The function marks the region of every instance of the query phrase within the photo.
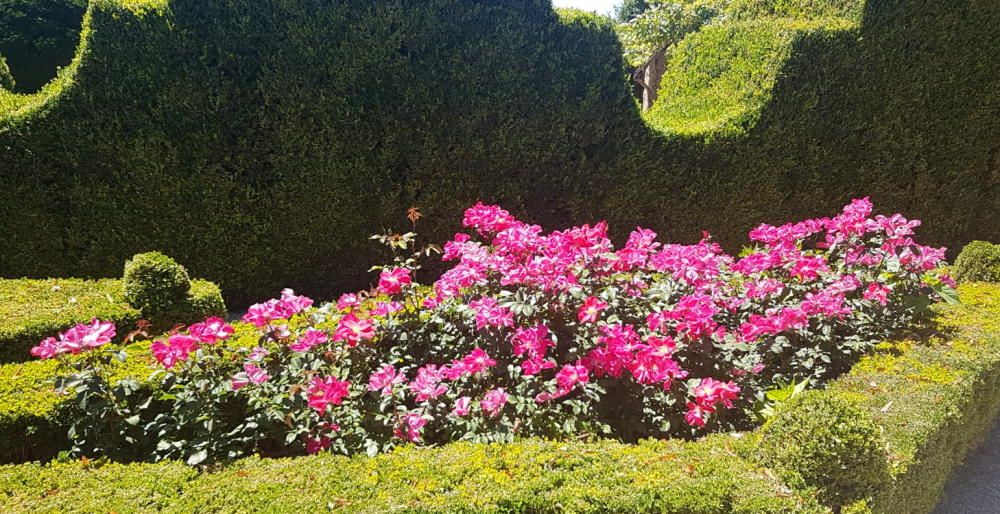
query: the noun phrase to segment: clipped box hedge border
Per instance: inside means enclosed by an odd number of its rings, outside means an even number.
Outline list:
[[[328,455],[282,459],[245,459],[220,469],[200,473],[180,463],[136,464],[33,463],[0,467],[0,493],[11,512],[78,510],[152,511],[276,511],[325,508],[351,512],[415,511],[428,512],[672,512],[699,513],[754,512],[930,512],[939,499],[946,481],[968,451],[983,439],[1000,411],[1000,285],[978,283],[961,286],[962,307],[941,307],[937,335],[926,340],[886,343],[826,389],[786,402],[762,429],[746,434],[710,436],[695,442],[655,441],[630,446],[612,442],[566,443],[531,440],[507,445],[454,444],[432,449],[407,448],[371,459],[361,456],[350,458]],[[814,409],[814,424],[873,438],[857,447],[877,443],[879,459],[850,455],[813,455],[815,461],[841,463],[861,478],[849,481],[850,491],[814,478],[792,457],[767,467],[775,446],[823,449],[830,431],[783,433],[773,428],[790,415],[803,416],[802,408]],[[3,431],[0,439],[7,440],[15,434]],[[829,498],[850,499],[842,503],[830,503]],[[874,492],[857,499],[858,491]]]

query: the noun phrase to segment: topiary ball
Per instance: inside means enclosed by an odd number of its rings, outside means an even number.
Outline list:
[[[127,261],[124,268],[123,283],[124,294],[126,301],[145,315],[160,313],[173,309],[186,301],[191,284],[187,270],[171,258],[159,252],[148,252],[135,255],[131,260]]]
[[[821,503],[838,508],[872,496],[888,480],[889,472],[885,451],[878,428],[867,413],[847,400],[825,392],[811,391],[780,405],[776,413],[761,429],[761,442],[758,450],[762,463],[780,473],[792,486],[816,488]]]
[[[952,269],[954,278],[962,282],[1000,282],[1000,245],[982,241],[973,241],[964,247],[955,262]]]
[[[12,92],[16,83],[4,57],[0,54],[0,89],[5,89]]]

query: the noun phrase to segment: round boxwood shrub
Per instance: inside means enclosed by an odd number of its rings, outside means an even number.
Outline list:
[[[781,405],[774,416],[762,427],[759,450],[762,463],[779,472],[792,486],[816,488],[821,503],[838,508],[871,496],[888,478],[888,468],[883,444],[877,427],[867,413],[845,399],[824,392],[812,391],[797,397]]]
[[[1000,282],[1000,245],[984,241],[974,241],[964,247],[954,263],[953,272],[955,279],[964,282]]]
[[[13,91],[15,83],[12,75],[5,59],[1,54],[0,57],[0,89],[5,89],[9,91]]]
[[[159,252],[149,252],[136,255],[125,264],[123,279],[124,297],[132,306],[139,309],[146,315],[161,313],[175,309],[186,301],[191,284],[187,270],[173,259]]]

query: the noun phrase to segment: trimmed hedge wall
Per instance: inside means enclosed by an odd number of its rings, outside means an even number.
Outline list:
[[[139,319],[148,319],[156,329],[168,329],[176,323],[190,323],[214,315],[226,316],[226,309],[219,288],[213,283],[202,280],[193,280],[184,304],[171,311],[145,314],[124,300],[121,279],[90,280],[74,279],[50,279],[44,280],[17,279],[13,280],[0,280],[0,363],[30,360],[29,350],[45,337],[52,336],[79,323],[96,318],[114,322],[118,328],[118,339],[123,338]]]
[[[789,418],[801,418],[799,401],[779,407],[779,413],[759,432],[764,441],[755,450],[763,462],[779,463],[783,476],[802,491],[814,490],[819,497],[858,501],[829,503],[849,507],[844,512],[907,513],[930,513],[939,500],[947,480],[968,453],[984,440],[1000,415],[1000,285],[979,283],[960,286],[961,306],[944,308],[937,321],[936,335],[927,341],[903,341],[883,344],[877,353],[866,357],[820,394],[833,403],[848,403],[867,415],[847,418],[823,409],[811,409],[810,425],[829,428],[806,433],[770,429],[770,425],[781,425]],[[842,432],[857,432],[857,428],[843,428],[844,423],[863,428],[872,422],[881,431],[882,460],[873,460],[864,452],[846,452],[847,461],[837,463],[852,471],[847,480],[829,481],[809,471],[823,457],[822,447],[842,448],[845,441],[828,442],[831,426]],[[820,449],[810,462],[798,462],[789,446],[802,453]],[[875,491],[873,498],[866,500],[857,491]],[[829,454],[834,463],[845,456]]]
[[[1000,286],[985,284],[972,284],[961,287],[961,299],[967,306],[947,310],[940,320],[940,325],[956,335],[943,339],[934,339],[928,344],[905,342],[886,346],[883,353],[864,360],[846,377],[833,385],[832,392],[844,396],[871,412],[873,419],[884,431],[892,482],[876,495],[868,508],[876,513],[930,512],[939,500],[947,480],[969,452],[979,445],[996,423],[1000,409]]]
[[[668,145],[661,160],[648,163],[610,196],[620,201],[615,212],[642,206],[664,207],[644,210],[639,219],[643,225],[658,228],[674,224],[672,230],[688,237],[702,225],[728,243],[759,221],[778,222],[828,214],[851,197],[870,195],[880,210],[923,220],[919,238],[951,247],[952,258],[964,244],[976,238],[997,240],[1000,234],[1000,180],[1000,90],[993,86],[1000,73],[1000,46],[993,43],[1000,28],[1000,3],[979,1],[941,2],[930,0],[798,0],[780,1],[748,0],[734,3],[727,19],[689,36],[676,48],[661,85],[660,98],[645,119],[665,137]]]
[[[0,95],[0,227],[9,237],[0,252],[1,273],[18,276],[105,276],[132,253],[150,247],[163,249],[221,285],[236,304],[267,297],[286,285],[316,297],[366,285],[366,271],[378,258],[368,235],[385,227],[407,228],[403,211],[416,204],[426,215],[417,229],[433,241],[452,235],[463,208],[478,199],[501,202],[525,218],[553,227],[608,218],[621,235],[639,223],[672,240],[693,241],[706,228],[732,249],[755,223],[831,213],[853,196],[871,195],[881,209],[923,219],[922,240],[957,247],[974,238],[1000,240],[998,189],[1000,166],[1000,94],[994,86],[1000,71],[1000,48],[991,42],[1000,29],[1000,4],[980,1],[746,0],[735,2],[725,21],[688,36],[670,61],[659,104],[645,125],[628,90],[619,46],[609,20],[576,12],[559,19],[546,0],[380,0],[259,2],[254,0],[93,0],[85,17],[77,60],[39,95]]]
[[[546,1],[436,0],[416,3],[402,0],[329,2],[232,0],[186,0],[133,2],[95,0],[88,11],[78,61],[59,88],[0,113],[0,166],[6,186],[0,193],[0,227],[10,231],[9,244],[0,251],[0,270],[10,275],[105,275],[126,257],[145,248],[160,248],[218,283],[237,300],[257,300],[287,286],[315,296],[363,285],[377,249],[367,236],[388,226],[405,227],[405,208],[419,204],[426,216],[421,225],[441,238],[450,232],[463,209],[479,198],[496,199],[550,221],[592,218],[592,190],[610,170],[609,133],[620,131],[619,113],[631,114],[631,130],[642,127],[621,75],[620,52],[609,21],[578,15],[562,24]]]
[[[655,441],[633,446],[610,442],[584,443],[526,441],[508,445],[453,444],[433,449],[406,448],[377,458],[322,456],[287,459],[246,459],[212,472],[200,473],[176,461],[153,464],[25,464],[0,467],[0,497],[7,497],[12,512],[59,511],[69,508],[131,511],[275,511],[338,508],[348,512],[398,510],[428,512],[674,512],[683,513],[764,512],[828,512],[837,506],[843,512],[931,512],[951,472],[992,427],[1000,407],[1000,286],[980,283],[960,286],[961,306],[941,306],[936,329],[945,336],[928,340],[886,343],[823,391],[811,392],[778,406],[777,414],[760,430],[739,436],[714,435],[695,442]],[[20,377],[44,377],[46,362],[20,364]],[[253,332],[240,324],[234,344],[252,344]],[[0,424],[0,441],[10,440],[5,429]],[[11,390],[34,389],[23,381]],[[0,379],[16,366],[0,367]],[[24,400],[22,405],[43,404],[44,400]],[[131,351],[149,351],[146,342]],[[0,406],[12,403],[0,393]]]

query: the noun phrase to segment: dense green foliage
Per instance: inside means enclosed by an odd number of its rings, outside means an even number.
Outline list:
[[[1000,412],[1000,288],[993,284],[977,283],[960,287],[962,306],[944,309],[938,320],[938,336],[923,342],[911,341],[886,344],[881,353],[864,359],[846,376],[833,383],[831,394],[841,395],[870,412],[873,420],[883,431],[892,481],[876,495],[867,507],[875,513],[930,512],[938,501],[947,481],[966,455],[982,442],[993,427]]]
[[[0,143],[4,148],[3,226],[12,233],[0,259],[5,274],[105,275],[129,255],[146,248],[159,248],[243,298],[260,298],[286,286],[314,295],[361,284],[375,249],[366,239],[373,230],[403,223],[406,207],[420,204],[440,239],[457,213],[478,198],[501,198],[517,210],[528,206],[540,220],[591,219],[596,208],[587,193],[610,168],[607,132],[623,125],[614,113],[633,113],[620,68],[620,54],[609,20],[579,15],[563,24],[545,2],[431,1],[354,1],[334,3],[176,0],[167,11],[155,2],[95,2],[88,14],[80,63],[70,78],[43,106],[0,114]]]
[[[734,1],[724,22],[714,23],[682,41],[668,65],[657,103],[647,116],[649,123],[676,143],[659,163],[645,167],[660,173],[639,173],[612,197],[627,198],[632,205],[669,205],[642,216],[644,226],[660,227],[676,221],[693,231],[699,223],[710,229],[723,226],[723,240],[729,241],[730,227],[796,214],[811,215],[826,203],[855,194],[869,194],[880,205],[924,221],[926,233],[955,252],[972,238],[997,239],[1000,226],[989,221],[1000,216],[998,193],[1000,118],[990,114],[1000,108],[1000,96],[991,85],[1000,73],[1000,64],[1000,48],[992,42],[1000,26],[1000,6],[993,2],[942,3],[930,0],[861,1],[857,0]],[[657,198],[667,190],[682,206]],[[705,216],[686,213],[709,209],[714,219],[706,223]]]
[[[610,442],[584,444],[531,441],[493,446],[459,443],[436,449],[406,449],[371,459],[365,457],[347,458],[328,455],[290,459],[248,459],[217,472],[199,474],[182,464],[82,466],[78,464],[26,465],[0,469],[0,488],[9,512],[88,510],[191,512],[195,511],[285,512],[335,509],[341,512],[509,512],[750,513],[823,512],[815,504],[787,492],[775,480],[735,455],[730,437],[718,437],[695,444],[672,441],[644,443],[633,447]]]
[[[948,339],[888,343],[822,392],[799,397],[779,407],[778,417],[763,430],[738,437],[717,434],[696,442],[662,441],[632,446],[609,442],[591,443],[523,442],[506,445],[453,444],[434,449],[405,449],[373,459],[327,455],[289,459],[247,459],[211,472],[199,472],[179,462],[122,465],[94,463],[24,464],[0,468],[0,492],[12,512],[83,510],[147,511],[312,510],[330,505],[349,511],[393,510],[490,512],[524,510],[539,512],[819,512],[812,498],[847,499],[874,490],[874,500],[855,503],[843,512],[931,512],[948,477],[967,452],[988,432],[1000,408],[1000,289],[994,284],[971,284],[960,287],[963,305],[941,307],[937,327]],[[50,362],[0,366],[0,405],[19,399],[23,414],[34,404],[58,405],[53,396],[15,396],[1,388],[13,378],[51,375]],[[849,463],[857,476],[834,470],[835,482],[827,483],[809,472],[818,470],[815,462],[798,460],[807,451],[826,465],[841,459],[823,448],[824,443],[851,450]],[[771,460],[778,454],[789,458],[770,461],[778,468],[774,473],[755,464],[755,459]],[[869,455],[858,455],[856,450],[870,447],[876,426],[878,448]],[[776,479],[790,477],[800,492],[789,491]],[[811,432],[786,422],[794,418],[819,430]],[[237,332],[236,343],[254,335],[244,327]],[[781,448],[782,435],[795,439],[796,447]],[[37,390],[23,380],[9,390]],[[148,343],[139,343],[131,352],[148,352]],[[841,434],[851,439],[833,443],[830,437]],[[17,419],[12,412],[1,420]]]
[[[782,404],[780,409],[760,430],[762,461],[771,467],[787,474],[786,479],[789,483],[801,486],[808,484],[817,486],[819,499],[826,505],[847,505],[871,496],[884,484],[888,476],[888,467],[879,429],[871,420],[869,415],[842,398],[817,392],[809,392]]]
[[[79,40],[83,16],[88,0],[4,0],[0,5],[0,54],[6,55],[20,91],[28,92],[35,91],[55,76],[58,68],[68,65],[72,59]]]
[[[626,22],[634,18],[649,9],[651,3],[646,0],[623,0],[614,7],[614,16],[617,21],[622,22]]]
[[[184,300],[167,309],[148,313],[132,306],[124,298],[122,281],[110,279],[97,280],[63,279],[33,280],[29,279],[0,280],[0,362],[18,362],[30,359],[29,349],[45,337],[52,336],[76,324],[96,318],[114,322],[118,327],[119,339],[132,330],[139,319],[147,319],[157,328],[166,329],[179,322],[189,323],[213,315],[224,315],[226,311],[219,287],[210,282],[195,279]]]
[[[676,44],[686,35],[698,29],[722,13],[723,0],[680,0],[669,2],[656,2],[643,12],[616,26],[616,31],[622,43],[626,65],[632,67],[643,66],[654,53]]]
[[[955,261],[952,270],[956,280],[970,282],[974,281],[995,282],[1000,282],[1000,245],[982,241],[973,241],[963,249]]]
[[[376,250],[365,238],[383,227],[403,228],[406,207],[422,207],[421,233],[437,240],[451,233],[459,211],[478,199],[500,203],[530,220],[552,227],[605,218],[623,231],[637,224],[657,230],[667,240],[694,241],[705,228],[730,249],[758,222],[814,216],[866,194],[885,209],[924,220],[928,243],[958,247],[973,239],[1000,240],[998,193],[1000,104],[994,79],[1000,74],[1000,47],[991,43],[1000,26],[1000,6],[990,2],[819,0],[733,0],[721,20],[687,36],[672,53],[658,103],[644,124],[628,91],[621,49],[609,19],[573,13],[560,20],[545,1],[434,0],[417,4],[402,0],[264,3],[245,0],[134,1],[98,0],[85,17],[78,60],[40,96],[0,95],[0,163],[6,187],[0,192],[0,226],[9,237],[0,254],[0,269],[9,276],[107,276],[134,252],[158,247],[222,285],[235,301],[263,299],[283,287],[324,296],[362,285]]]
[[[191,286],[191,282],[187,270],[181,265],[169,257],[158,252],[149,252],[136,255],[125,264],[122,284],[125,300],[145,313],[160,313],[174,308],[183,303]]]
[[[13,90],[15,85],[15,81],[9,69],[9,67],[3,55],[0,55],[0,89],[5,89],[9,91]]]

